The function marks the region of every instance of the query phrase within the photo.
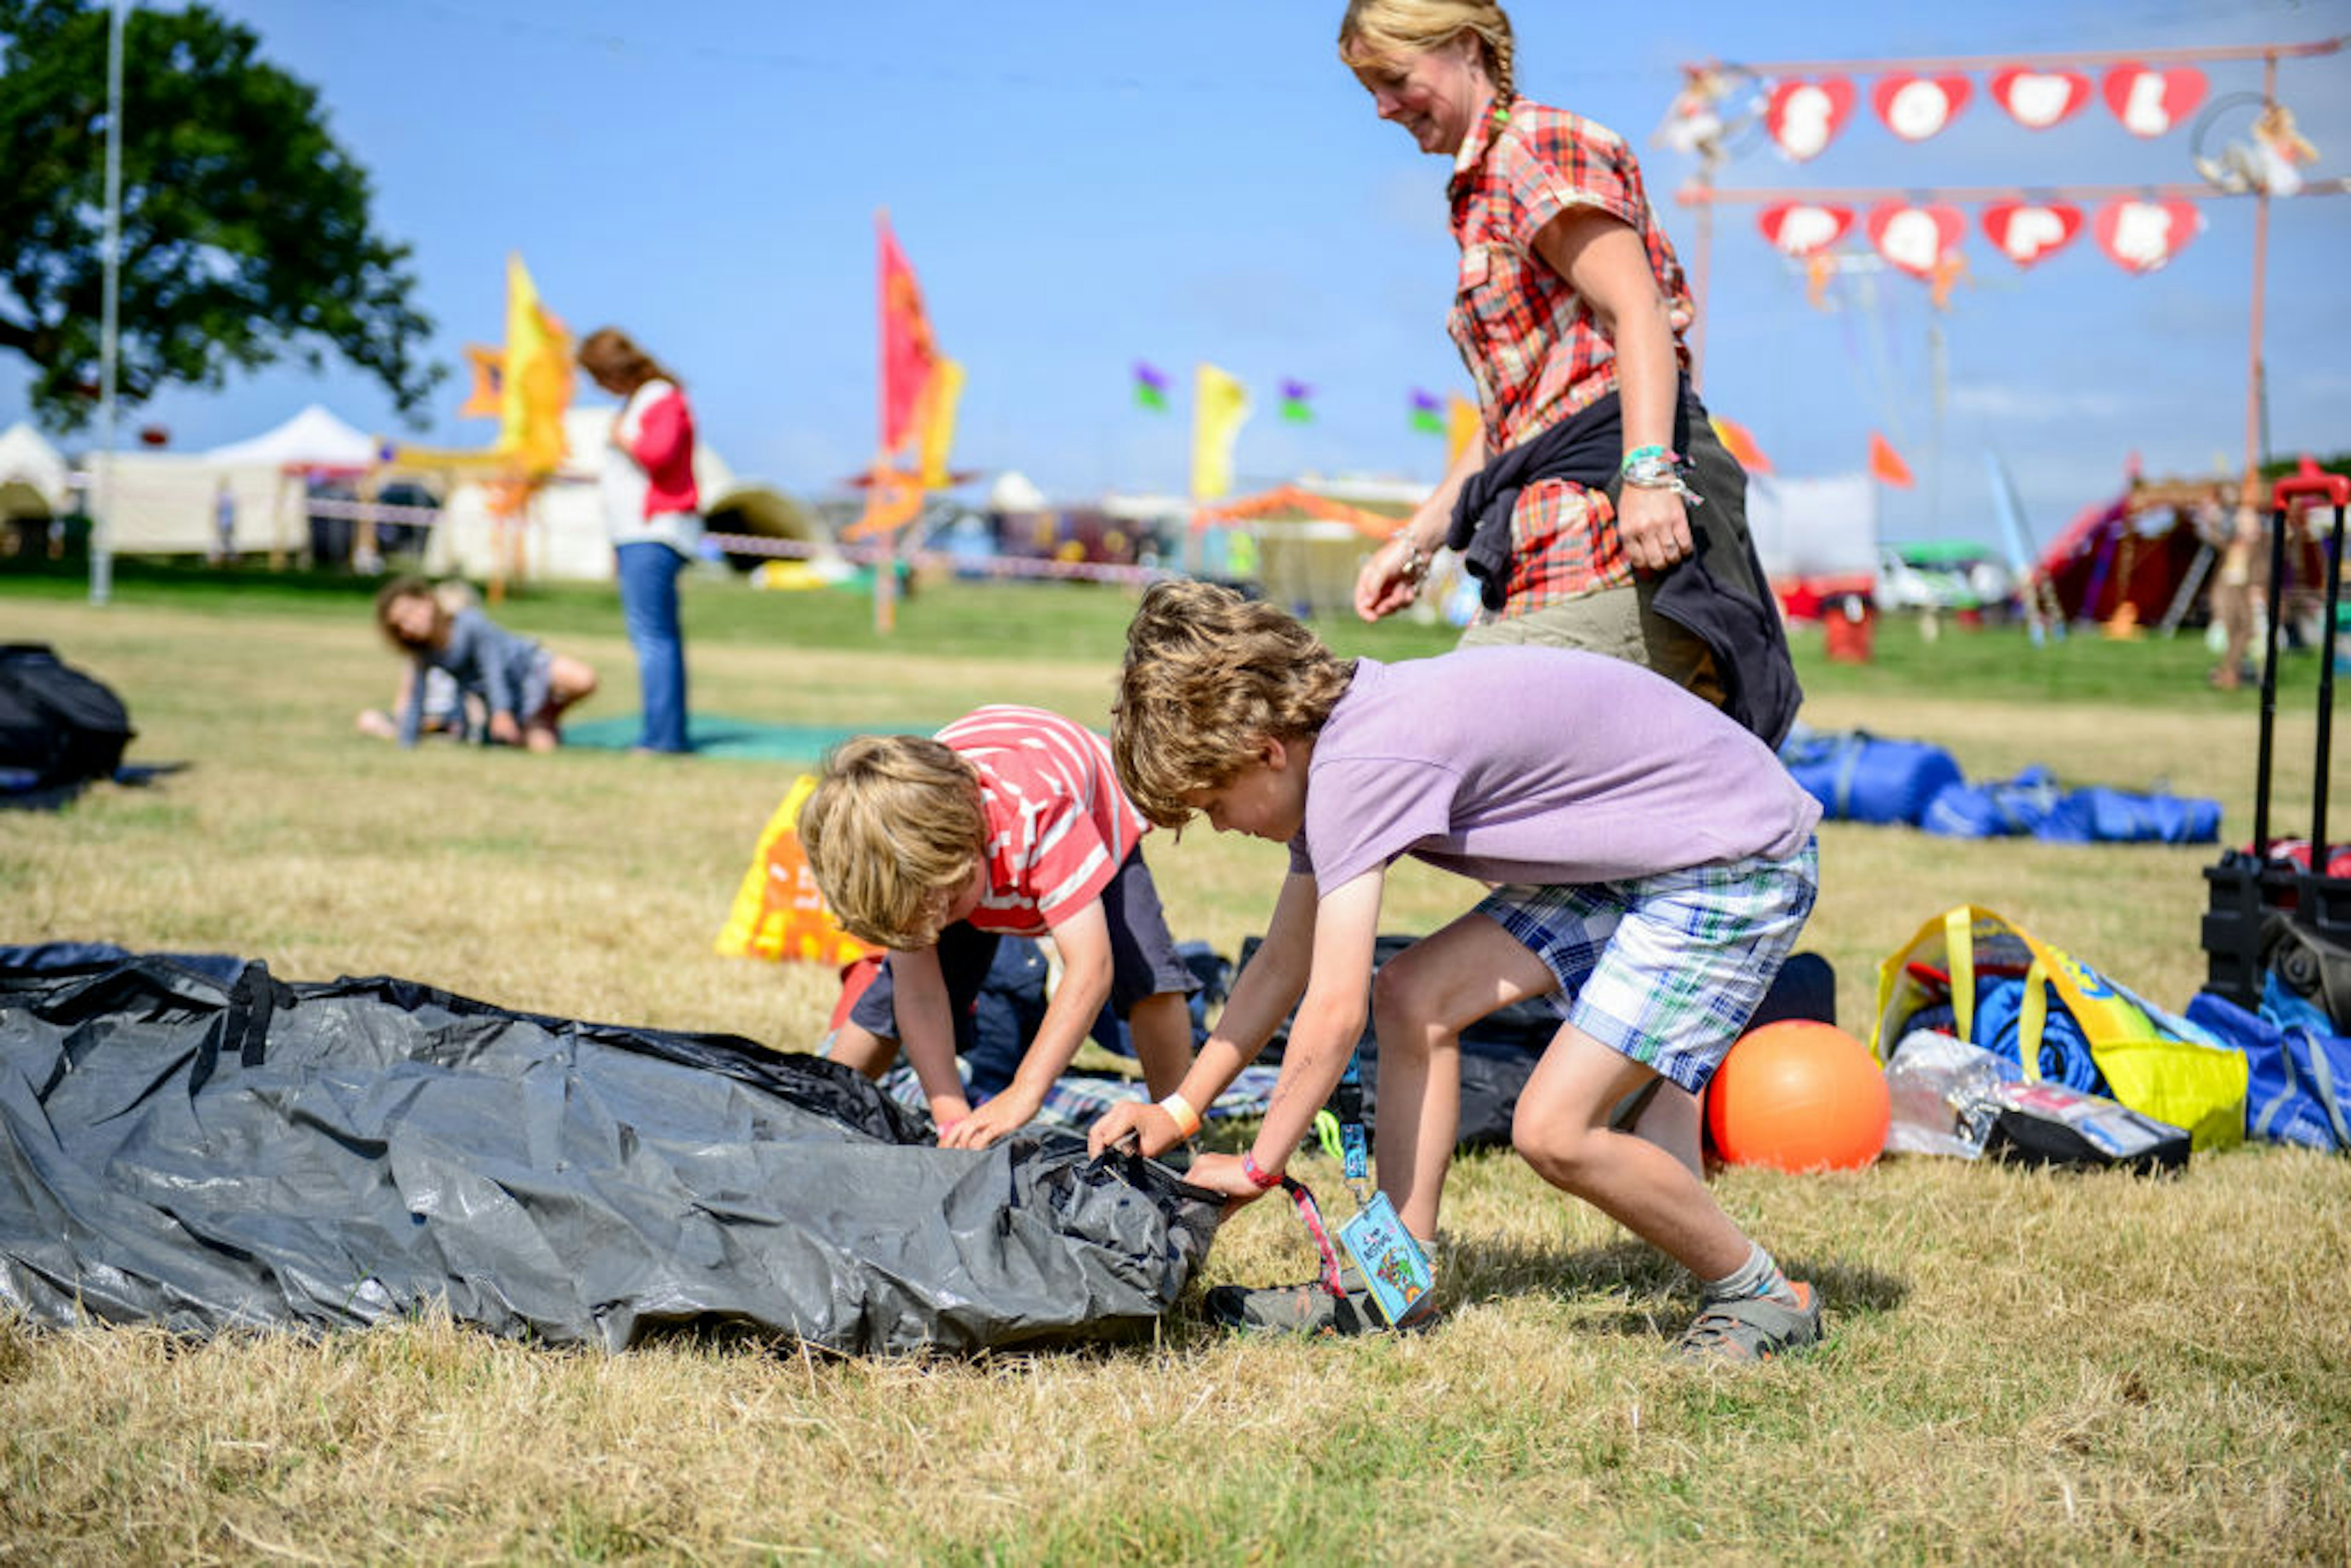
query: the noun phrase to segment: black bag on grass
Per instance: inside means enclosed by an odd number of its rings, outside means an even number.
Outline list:
[[[257,963],[199,969],[154,956],[67,956],[65,968],[0,969],[0,1309],[38,1325],[152,1322],[193,1336],[234,1329],[362,1327],[443,1306],[455,1321],[535,1344],[628,1346],[663,1331],[732,1328],[850,1353],[956,1352],[1142,1334],[1181,1297],[1217,1227],[1222,1202],[1141,1157],[1092,1159],[1077,1134],[1027,1129],[982,1152],[939,1148],[872,1082],[837,1062],[771,1052],[735,1036],[640,1029],[515,1011],[393,977],[285,984]]]
[[[134,732],[120,698],[104,684],[60,661],[47,644],[0,644],[0,793],[52,789],[112,777]]]

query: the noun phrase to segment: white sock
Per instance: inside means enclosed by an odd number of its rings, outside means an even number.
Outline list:
[[[1702,1296],[1708,1301],[1730,1301],[1771,1297],[1793,1303],[1796,1298],[1788,1280],[1769,1253],[1751,1240],[1749,1256],[1743,1264],[1724,1279],[1703,1282]]]

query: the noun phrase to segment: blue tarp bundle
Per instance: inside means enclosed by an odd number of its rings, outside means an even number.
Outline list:
[[[1917,825],[1928,802],[1945,787],[1961,782],[1961,767],[1947,749],[1924,742],[1886,738],[1857,730],[1837,734],[1796,733],[1784,742],[1779,755],[1799,784],[1819,802],[1829,820]]]
[[[2142,794],[2102,786],[2066,789],[2046,767],[2029,766],[2011,779],[1970,784],[1950,753],[1928,743],[1884,737],[1858,730],[1834,734],[1799,732],[1783,744],[1779,754],[1797,781],[1821,803],[1829,820],[1913,825],[1945,837],[1970,838],[2030,836],[2052,842],[2106,842],[2211,843],[2219,840],[2220,809],[2217,800],[2153,792]]]

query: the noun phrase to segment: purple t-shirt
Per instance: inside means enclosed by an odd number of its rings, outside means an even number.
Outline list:
[[[1303,831],[1290,844],[1292,871],[1313,874],[1324,893],[1406,854],[1481,882],[1548,885],[1613,882],[1758,855],[1778,858],[1802,850],[1821,816],[1820,809],[1761,740],[1665,677],[1613,657],[1543,646],[1479,647],[1393,665],[1360,658],[1353,682],[1312,745]]]

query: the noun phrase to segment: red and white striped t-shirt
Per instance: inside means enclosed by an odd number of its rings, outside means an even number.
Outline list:
[[[989,887],[968,920],[981,931],[1036,936],[1100,895],[1149,826],[1118,785],[1106,739],[1060,715],[1031,707],[998,705],[979,708],[938,732],[935,737],[973,765],[980,779]]]

